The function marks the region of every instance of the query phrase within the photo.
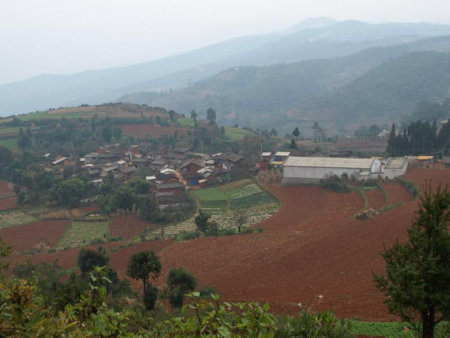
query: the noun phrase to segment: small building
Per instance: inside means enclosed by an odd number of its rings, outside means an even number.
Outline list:
[[[345,174],[356,179],[377,178],[381,173],[381,164],[380,160],[376,159],[346,158],[312,157],[296,157],[292,156],[287,159],[283,165],[283,185],[316,183],[323,179],[334,176],[340,177]]]
[[[261,154],[261,158],[263,159],[270,160],[272,157],[272,152],[264,152]]]
[[[185,187],[183,183],[179,182],[174,182],[176,183],[167,183],[157,184],[156,188],[157,192],[157,196],[180,195],[184,193],[185,189]]]
[[[259,166],[259,170],[262,171],[267,171],[269,168],[269,160],[267,158],[263,158],[260,163]]]
[[[189,175],[196,174],[199,170],[203,168],[203,163],[200,161],[195,159],[192,159],[188,160],[183,163],[182,164],[180,168],[183,176],[185,175]]]
[[[392,157],[394,158],[389,158],[384,167],[383,176],[388,178],[391,179],[401,176],[405,174],[408,167],[408,159],[405,157]]]

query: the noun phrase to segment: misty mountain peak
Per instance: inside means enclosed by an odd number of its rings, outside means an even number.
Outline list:
[[[325,17],[317,17],[315,18],[308,18],[293,26],[286,30],[284,33],[291,34],[307,29],[312,29],[323,28],[334,24],[340,22],[336,20],[331,18]]]

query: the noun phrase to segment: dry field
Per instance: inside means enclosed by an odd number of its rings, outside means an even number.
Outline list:
[[[418,200],[413,200],[401,185],[389,184],[385,186],[389,201],[385,201],[381,191],[367,192],[368,207],[379,207],[385,204],[404,202],[402,206],[386,211],[375,217],[362,221],[353,216],[364,208],[364,201],[358,193],[340,194],[322,190],[318,187],[309,186],[286,188],[273,186],[268,188],[281,200],[281,210],[272,217],[256,225],[264,228],[266,232],[237,236],[215,237],[205,237],[194,240],[178,242],[167,240],[147,242],[120,249],[111,254],[111,264],[123,277],[130,255],[141,250],[155,250],[162,260],[163,272],[157,283],[163,283],[169,270],[174,267],[183,266],[196,275],[200,286],[209,285],[215,286],[225,299],[233,301],[245,301],[254,300],[270,303],[273,310],[281,314],[297,314],[299,310],[298,303],[313,305],[314,310],[333,309],[338,316],[371,320],[391,320],[383,301],[383,296],[373,287],[372,270],[382,274],[385,264],[379,254],[383,251],[383,243],[390,247],[398,238],[401,242],[407,238],[407,231],[418,205]],[[425,179],[432,179],[434,185],[450,182],[450,170],[411,169],[405,177],[421,187]],[[77,250],[69,250],[50,254],[31,256],[33,262],[52,261],[59,258],[62,265],[74,264]],[[25,256],[12,256],[12,262],[27,260]],[[320,295],[324,296],[320,304],[313,301]]]
[[[157,228],[157,226],[144,220],[138,216],[134,215],[130,215],[126,216],[116,216],[110,225],[110,233],[111,237],[120,237],[125,240],[129,240],[133,237],[140,236],[143,231],[146,227],[153,228]]]
[[[22,225],[18,225],[10,228],[0,230],[0,234],[4,239],[5,242],[12,247],[13,251],[17,251],[21,253],[31,250],[38,243],[42,242],[51,248],[58,242],[63,235],[70,221],[40,221],[38,222],[34,222]]]
[[[14,200],[15,199],[8,198],[10,199],[0,199],[0,211],[10,210],[17,209],[18,209],[18,207]]]

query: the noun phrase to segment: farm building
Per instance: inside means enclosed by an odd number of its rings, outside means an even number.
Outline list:
[[[283,165],[283,185],[315,183],[321,180],[334,175],[341,177],[344,173],[350,177],[354,176],[358,179],[367,178],[375,178],[381,174],[381,161],[377,159],[343,158],[311,157],[296,157],[292,156],[287,159]]]
[[[391,179],[404,175],[408,167],[408,161],[406,157],[402,157],[404,158],[389,158],[384,167],[384,174],[383,176]]]

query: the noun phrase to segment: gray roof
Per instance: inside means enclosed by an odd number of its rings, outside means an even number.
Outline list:
[[[318,157],[298,157],[290,156],[286,161],[283,166],[294,167],[309,167],[332,168],[345,168],[366,169],[370,170],[373,163],[375,159],[346,158],[340,158]]]
[[[404,165],[407,160],[406,158],[402,157],[398,157],[394,158],[389,158],[385,166],[385,169],[399,169],[403,168]]]
[[[183,183],[179,182],[175,182],[177,183],[168,183],[158,184],[157,186],[157,190],[172,189],[176,188],[180,188],[184,187]]]

